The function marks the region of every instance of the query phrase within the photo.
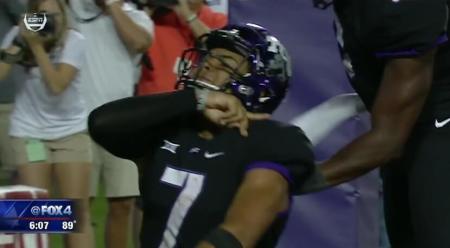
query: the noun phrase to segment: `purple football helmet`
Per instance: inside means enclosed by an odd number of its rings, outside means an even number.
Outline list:
[[[286,94],[289,84],[289,80],[291,76],[291,62],[288,53],[282,44],[264,28],[254,24],[245,24],[241,25],[229,25],[221,29],[213,31],[199,38],[197,47],[185,50],[178,68],[178,75],[177,88],[195,87],[221,91],[232,94],[241,100],[246,109],[251,112],[270,113],[276,109]],[[194,71],[200,71],[204,64],[205,58],[209,56],[213,57],[210,51],[216,48],[221,48],[242,55],[249,64],[249,72],[244,75],[240,75],[234,68],[229,68],[229,73],[231,76],[231,81],[222,87],[198,80],[196,73],[191,73]]]

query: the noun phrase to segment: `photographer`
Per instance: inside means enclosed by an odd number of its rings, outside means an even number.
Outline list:
[[[205,4],[203,0],[148,0],[144,7],[155,23],[155,36],[152,46],[147,52],[147,61],[142,68],[141,78],[138,85],[137,92],[138,95],[145,95],[153,93],[167,92],[174,90],[177,76],[176,72],[182,51],[193,46],[197,38],[213,29],[221,28],[227,24],[227,16],[221,13],[215,12]]]
[[[153,36],[153,23],[145,12],[137,10],[130,4],[120,0],[71,0],[70,6],[78,28],[87,39],[86,62],[83,66],[82,79],[82,92],[90,111],[110,101],[132,96],[137,74],[140,69],[139,61],[142,55],[151,44]],[[105,226],[105,247],[112,248],[122,248],[127,246],[130,215],[133,210],[135,197],[139,196],[138,177],[138,172],[134,162],[116,157],[95,143],[93,149],[93,166],[90,195],[92,199],[97,195],[98,183],[102,179],[108,203],[108,211]]]
[[[19,181],[24,184],[47,189],[50,193],[55,182],[59,194],[55,197],[75,199],[79,200],[78,218],[77,228],[81,232],[67,235],[66,240],[67,247],[92,247],[92,235],[89,228],[90,220],[88,204],[89,180],[91,166],[90,141],[85,133],[87,112],[79,91],[80,83],[79,71],[84,61],[84,46],[85,38],[78,32],[68,27],[67,17],[63,0],[35,0],[28,2],[26,15],[20,19],[20,24],[14,27],[4,38],[1,46],[0,79],[6,77],[15,64],[21,65],[26,79],[18,88],[11,117],[10,128],[9,132],[14,159],[14,163],[18,169]],[[42,28],[36,28],[36,24]]]

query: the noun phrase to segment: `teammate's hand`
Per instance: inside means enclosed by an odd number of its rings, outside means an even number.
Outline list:
[[[256,120],[262,120],[267,119],[271,116],[268,114],[252,113],[247,111],[243,106],[240,100],[234,96],[229,94],[214,91],[210,91],[207,96],[205,104],[205,108],[203,112],[207,119],[218,125],[227,127],[232,128],[238,128],[242,136],[247,137],[248,135],[248,131],[249,121]]]

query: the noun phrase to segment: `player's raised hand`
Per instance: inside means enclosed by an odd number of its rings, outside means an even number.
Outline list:
[[[248,136],[248,131],[249,121],[256,120],[261,120],[269,118],[271,116],[268,114],[252,113],[247,111],[244,107],[239,99],[232,95],[220,92],[214,91],[210,91],[207,95],[205,103],[204,114],[209,120],[218,125],[233,128],[238,128],[242,136]]]

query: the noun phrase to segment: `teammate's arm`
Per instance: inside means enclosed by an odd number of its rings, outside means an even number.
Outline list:
[[[288,209],[289,203],[289,185],[285,178],[277,172],[267,169],[253,169],[247,173],[227,213],[224,222],[218,227],[234,237],[234,239],[240,243],[242,247],[254,247],[261,237],[276,218],[279,213]],[[216,247],[206,240],[198,244],[197,248]],[[228,239],[229,245],[232,241]],[[237,248],[238,246],[232,246]]]
[[[327,184],[334,185],[344,182],[368,172],[373,169],[401,155],[403,147],[411,132],[422,109],[430,88],[432,80],[435,50],[432,50],[419,57],[413,58],[398,58],[389,60],[385,67],[382,82],[372,110],[372,129],[351,143],[322,165],[321,170],[326,180]]]

